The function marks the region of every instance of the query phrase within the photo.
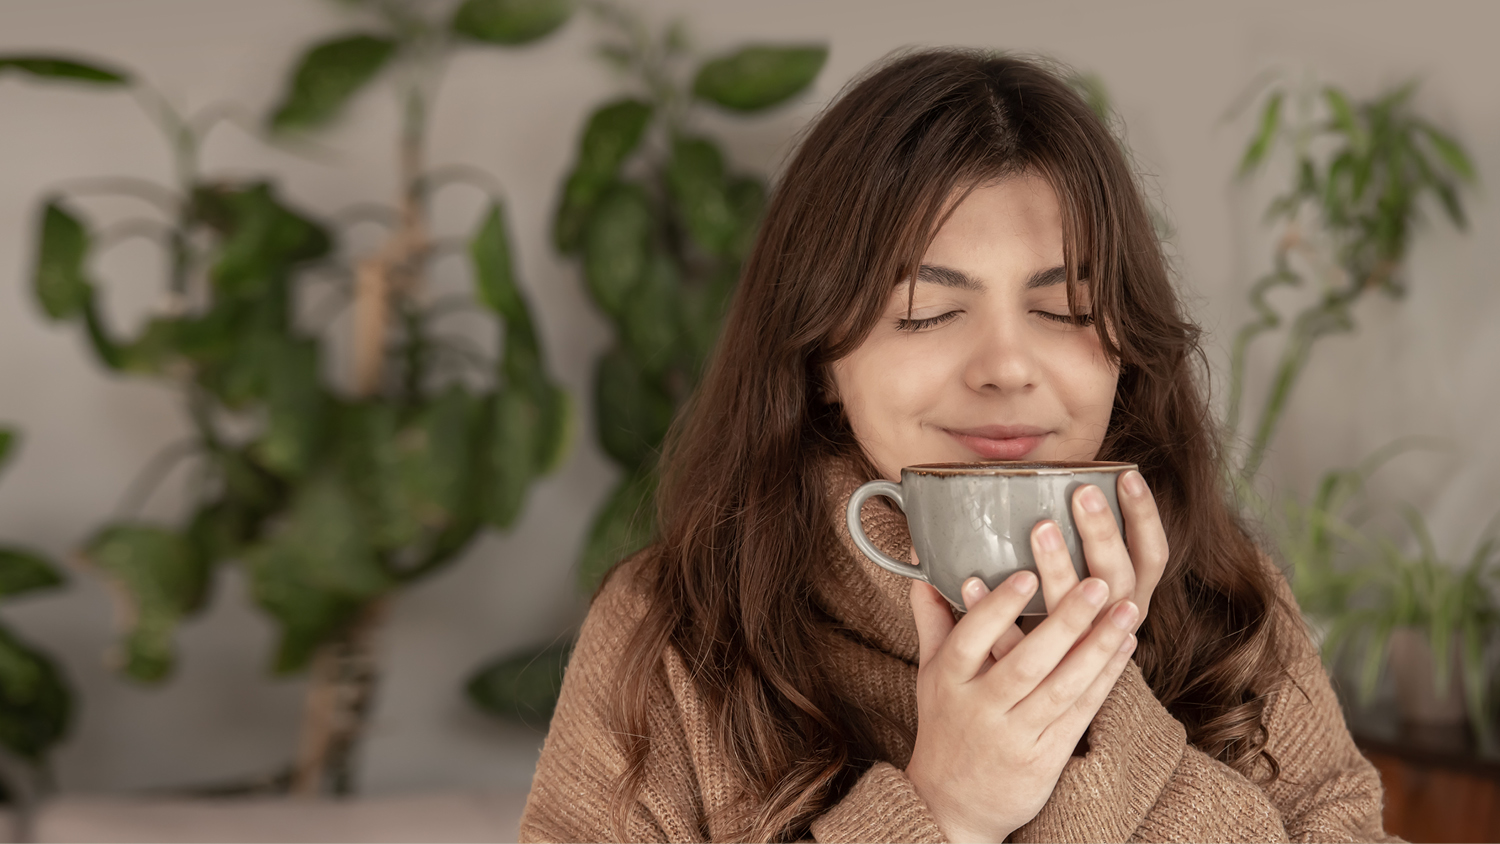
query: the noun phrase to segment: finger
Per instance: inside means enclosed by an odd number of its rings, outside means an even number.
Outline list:
[[[1169,545],[1156,503],[1139,471],[1131,470],[1123,474],[1117,484],[1122,513],[1126,526],[1126,541],[1135,570],[1136,584],[1134,600],[1141,608],[1142,620],[1148,610],[1150,597],[1159,583],[1169,556]]]
[[[1118,682],[1136,648],[1137,638],[1131,634],[1122,643],[1087,689],[1068,711],[1041,732],[1041,740],[1065,742],[1070,746],[1076,743],[1093,721],[1103,703]]]
[[[919,668],[933,664],[940,649],[954,628],[955,624],[948,600],[935,588],[923,581],[913,580],[910,587],[909,595],[919,640]]]
[[[1037,577],[1029,571],[1019,571],[1007,578],[997,589],[972,604],[974,609],[957,622],[940,659],[945,674],[949,674],[958,682],[968,682],[980,674],[993,649],[1015,626],[1015,622],[1037,588]],[[966,594],[979,578],[972,578],[965,585]]]
[[[1025,723],[1033,724],[1040,730],[1066,714],[1091,687],[1100,674],[1128,640],[1139,614],[1137,606],[1129,600],[1117,602],[1104,616],[1106,622],[1096,624],[1093,629],[1028,696],[1016,704],[1012,712]]]
[[[980,669],[980,673],[987,669],[992,663],[1001,659],[1023,638],[1024,634],[1017,624],[1013,624],[1002,633],[1000,637],[991,648],[990,657]],[[991,591],[977,578],[973,578],[967,586],[977,584],[974,589],[965,588],[963,595],[967,610],[972,611]]]
[[[1080,537],[1082,553],[1087,563],[1090,575],[1104,579],[1110,586],[1109,604],[1125,599],[1133,599],[1136,593],[1137,581],[1131,557],[1105,495],[1099,487],[1091,484],[1080,487],[1073,495],[1072,508],[1076,527]]]
[[[1035,524],[1031,534],[1031,547],[1041,582],[1046,606],[1049,612],[1054,611],[1061,601],[1079,582],[1077,572],[1066,546],[1060,529],[1055,521],[1048,519]]]
[[[991,684],[990,694],[994,695],[998,705],[1008,709],[1031,693],[1052,673],[1074,645],[1091,627],[1108,594],[1108,586],[1100,579],[1091,577],[1085,580],[1064,596],[1058,607],[987,673],[985,681]]]

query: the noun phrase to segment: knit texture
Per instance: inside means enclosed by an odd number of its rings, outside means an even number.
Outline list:
[[[1269,748],[1282,766],[1281,778],[1264,788],[1187,743],[1185,729],[1157,700],[1132,661],[1089,727],[1087,754],[1070,759],[1042,812],[1012,835],[1010,841],[1389,841],[1381,826],[1382,791],[1377,772],[1354,746],[1316,650],[1300,623],[1288,635],[1300,644],[1288,684],[1274,692],[1268,711]],[[626,561],[594,601],[573,652],[519,828],[520,841],[613,841],[608,815],[610,787],[626,761],[606,719],[616,688],[613,672],[647,603],[636,576],[653,558],[648,551]],[[651,741],[644,786],[629,813],[626,841],[686,841],[725,840],[754,807],[737,783],[710,716],[678,651],[671,649],[660,656],[664,682],[650,697]],[[910,580],[875,566],[855,549],[844,526],[843,509],[861,479],[841,465],[832,473],[826,500],[840,535],[808,561],[831,569],[816,599],[849,629],[831,655],[845,685],[866,705],[917,731],[915,688],[919,643],[909,600]],[[812,840],[823,842],[944,842],[940,827],[904,772],[912,750],[909,738],[892,727],[880,737],[884,757],[863,773],[844,797],[811,822]],[[871,541],[897,559],[909,559],[910,539],[902,514],[872,500],[862,514]]]

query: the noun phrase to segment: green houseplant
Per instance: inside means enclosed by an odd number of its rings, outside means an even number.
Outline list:
[[[1416,450],[1436,450],[1446,447],[1444,442],[1430,438],[1412,437],[1399,439],[1374,452],[1354,467],[1327,469],[1306,501],[1296,494],[1286,494],[1261,517],[1285,564],[1302,612],[1316,621],[1321,634],[1334,617],[1345,611],[1361,577],[1350,569],[1351,558],[1370,547],[1370,532],[1362,527],[1364,495],[1372,475],[1394,458]]]
[[[572,6],[555,0],[467,0],[441,20],[416,0],[348,2],[360,19],[359,29],[315,44],[302,54],[267,125],[272,134],[309,133],[331,122],[358,91],[383,77],[392,83],[404,109],[396,146],[401,191],[393,207],[369,206],[324,220],[286,203],[269,180],[226,181],[201,172],[198,155],[216,113],[181,114],[130,75],[97,65],[30,55],[0,59],[33,74],[132,89],[160,125],[174,153],[176,183],[167,187],[124,179],[98,180],[48,198],[41,209],[34,284],[40,307],[51,319],[81,323],[100,362],[115,373],[164,379],[178,390],[195,432],[151,464],[134,490],[144,496],[175,460],[196,465],[192,512],[177,526],[127,519],[101,527],[83,548],[82,559],[118,585],[130,608],[119,664],[134,680],[159,683],[172,671],[174,629],[202,607],[215,566],[232,562],[245,568],[257,603],[281,630],[271,669],[277,673],[311,672],[296,760],[271,786],[303,793],[347,793],[355,787],[353,762],[380,673],[373,640],[387,602],[402,589],[453,562],[483,528],[513,525],[532,481],[556,465],[564,448],[568,402],[547,372],[535,326],[514,274],[502,200],[491,179],[471,168],[428,169],[422,146],[443,57],[463,44],[512,45],[541,39],[570,18]],[[135,332],[122,337],[102,313],[103,296],[91,265],[99,252],[131,235],[158,242],[168,257],[162,308]],[[488,193],[487,206],[467,237],[439,239],[431,232],[426,204],[435,190],[465,182]],[[149,215],[109,229],[94,228],[83,211],[85,194],[104,189],[144,199]],[[439,299],[426,288],[429,264],[460,249],[467,254],[474,293]],[[465,307],[488,316],[498,333],[496,358],[444,329],[443,317]],[[340,225],[385,222],[388,234],[372,255],[340,249]],[[331,318],[346,309],[352,313],[351,372],[329,372],[337,337]]]
[[[1357,100],[1333,85],[1313,93],[1274,88],[1267,92],[1257,127],[1240,163],[1241,179],[1252,174],[1279,149],[1286,148],[1292,157],[1292,184],[1272,199],[1265,218],[1280,225],[1272,270],[1254,283],[1249,294],[1255,314],[1235,335],[1231,349],[1226,426],[1232,435],[1238,432],[1244,407],[1245,372],[1252,343],[1283,326],[1283,317],[1268,299],[1273,292],[1286,287],[1305,288],[1310,278],[1317,287],[1287,325],[1271,385],[1259,409],[1249,441],[1232,475],[1242,490],[1254,480],[1315,342],[1331,334],[1355,330],[1354,306],[1372,291],[1400,299],[1406,291],[1405,264],[1411,237],[1424,217],[1423,202],[1431,196],[1457,228],[1467,227],[1460,190],[1476,182],[1476,174],[1468,154],[1452,136],[1415,112],[1412,101],[1418,85],[1410,82],[1365,101]],[[1298,113],[1287,119],[1288,101]]]
[[[74,710],[73,695],[59,667],[50,657],[0,623],[0,786],[14,814],[15,841],[32,840],[31,827],[39,792],[46,783],[48,753],[66,734]],[[0,599],[10,599],[60,587],[65,581],[55,565],[43,555],[22,547],[0,543]],[[0,470],[4,467],[19,440],[14,430],[0,425]]]
[[[1368,703],[1394,639],[1423,641],[1432,650],[1432,676],[1400,682],[1403,692],[1433,685],[1440,697],[1449,687],[1451,642],[1459,642],[1465,695],[1477,729],[1487,734],[1482,666],[1497,618],[1485,580],[1495,545],[1483,537],[1462,570],[1439,559],[1422,517],[1408,508],[1406,520],[1419,551],[1405,555],[1393,541],[1353,525],[1347,514],[1373,472],[1391,458],[1424,443],[1411,437],[1376,451],[1355,468],[1328,470],[1308,500],[1289,494],[1274,504],[1256,490],[1257,475],[1298,380],[1318,339],[1355,329],[1354,307],[1369,292],[1400,298],[1406,292],[1405,265],[1410,241],[1424,218],[1423,204],[1432,199],[1456,228],[1467,227],[1461,191],[1477,181],[1468,153],[1452,136],[1417,113],[1412,102],[1418,85],[1411,82],[1360,102],[1332,85],[1311,92],[1275,88],[1266,93],[1256,130],[1241,160],[1240,177],[1250,176],[1281,147],[1291,151],[1292,185],[1270,202],[1265,219],[1280,224],[1272,271],[1255,282],[1249,295],[1256,314],[1236,333],[1231,350],[1227,427],[1233,435],[1241,423],[1249,350],[1255,341],[1283,327],[1283,316],[1268,299],[1276,290],[1316,283],[1286,327],[1271,384],[1237,465],[1229,469],[1240,498],[1269,525],[1302,610],[1323,632],[1324,657],[1334,665],[1342,655],[1360,651],[1359,698]]]
[[[618,6],[594,3],[588,7],[607,31],[597,53],[626,79],[633,92],[599,106],[589,117],[579,140],[575,162],[562,187],[552,226],[553,243],[561,253],[578,261],[590,298],[615,328],[616,342],[599,358],[594,377],[594,420],[601,447],[621,469],[621,478],[593,520],[578,569],[578,588],[588,595],[609,565],[646,544],[654,530],[651,502],[657,454],[673,416],[692,391],[717,338],[722,318],[760,219],[766,191],[765,177],[731,168],[719,143],[700,129],[695,118],[704,107],[743,117],[763,113],[793,99],[811,84],[827,59],[825,46],[749,44],[705,59],[695,55],[679,22],[655,37],[641,19]],[[524,721],[549,718],[572,642],[564,638],[544,648],[503,656],[477,671],[469,686],[471,698],[485,710]]]
[[[1325,641],[1325,651],[1335,658],[1341,651],[1360,651],[1359,697],[1369,701],[1388,656],[1397,648],[1418,651],[1390,666],[1399,672],[1405,663],[1418,667],[1417,675],[1430,664],[1430,675],[1397,677],[1397,697],[1408,720],[1470,721],[1482,736],[1489,736],[1486,653],[1500,621],[1500,610],[1486,582],[1496,572],[1495,563],[1500,557],[1500,540],[1493,535],[1494,522],[1483,531],[1462,566],[1442,559],[1421,514],[1409,506],[1403,511],[1417,550],[1408,554],[1386,536],[1375,539],[1363,564],[1350,571],[1355,583],[1347,611],[1334,621]],[[1446,700],[1445,712],[1431,712],[1434,703],[1441,705]]]

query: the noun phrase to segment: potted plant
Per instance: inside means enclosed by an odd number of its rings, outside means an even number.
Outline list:
[[[1348,570],[1351,581],[1350,608],[1333,622],[1325,641],[1325,653],[1334,658],[1347,649],[1360,651],[1359,698],[1368,704],[1383,668],[1388,667],[1393,676],[1398,708],[1404,721],[1432,725],[1455,725],[1469,722],[1481,736],[1489,735],[1487,650],[1500,622],[1500,609],[1487,584],[1500,557],[1500,540],[1493,535],[1494,521],[1484,530],[1461,566],[1440,556],[1422,515],[1408,505],[1403,511],[1417,550],[1408,554],[1387,537],[1364,543],[1366,553],[1361,563]]]
[[[1453,226],[1464,230],[1468,222],[1460,193],[1478,180],[1469,155],[1457,140],[1415,111],[1412,101],[1418,85],[1414,80],[1362,102],[1332,84],[1315,91],[1269,90],[1254,133],[1241,159],[1239,178],[1254,174],[1277,148],[1287,148],[1293,158],[1291,186],[1271,200],[1264,217],[1280,224],[1271,271],[1256,281],[1248,294],[1255,314],[1236,332],[1231,346],[1226,429],[1235,436],[1246,408],[1244,392],[1252,344],[1283,326],[1284,317],[1267,297],[1288,287],[1303,290],[1303,304],[1287,325],[1267,395],[1260,404],[1248,444],[1230,473],[1241,492],[1252,486],[1295,387],[1318,340],[1356,329],[1354,306],[1372,291],[1399,300],[1406,292],[1405,263],[1413,234],[1425,218],[1424,201],[1434,199]],[[1298,113],[1288,120],[1289,101]]]
[[[157,379],[177,390],[194,433],[147,464],[121,518],[98,529],[79,552],[84,564],[119,587],[126,629],[115,654],[119,668],[136,682],[162,683],[174,670],[176,629],[203,606],[219,566],[243,567],[257,603],[281,634],[268,666],[275,674],[311,674],[295,761],[254,788],[310,794],[348,794],[355,788],[355,763],[382,667],[375,634],[394,595],[454,562],[483,530],[513,526],[535,479],[555,468],[565,448],[569,402],[550,374],[513,260],[503,198],[494,178],[468,165],[427,166],[425,139],[444,62],[457,48],[529,44],[559,29],[573,14],[570,0],[471,0],[439,9],[419,0],[350,2],[353,29],[309,46],[299,58],[265,127],[272,138],[311,133],[331,124],[359,92],[382,82],[390,85],[404,108],[394,147],[400,191],[389,206],[365,203],[327,218],[291,204],[271,179],[226,179],[204,171],[199,152],[225,110],[182,113],[139,78],[101,64],[40,55],[0,55],[0,71],[135,92],[173,152],[175,182],[166,186],[126,177],[74,181],[40,203],[33,289],[44,316],[81,327],[98,359],[113,374]],[[130,238],[147,238],[165,253],[161,304],[142,326],[123,332],[106,317],[107,289],[94,275],[98,254]],[[171,525],[137,517],[142,499],[182,460],[198,468],[190,512]],[[435,232],[429,208],[437,191],[460,185],[483,192],[487,202],[466,233]],[[102,192],[140,200],[141,214],[119,225],[99,225],[88,200]],[[430,282],[434,262],[466,255],[473,289],[441,295]],[[467,309],[497,335],[492,352],[452,329],[446,318]],[[370,252],[350,248],[345,229],[371,223],[384,227],[382,242]],[[334,322],[346,311],[352,324],[348,343]],[[324,364],[333,359],[353,363],[345,373]]]

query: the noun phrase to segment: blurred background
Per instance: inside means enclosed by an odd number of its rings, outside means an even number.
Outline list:
[[[1357,736],[1387,777],[1390,828],[1412,840],[1500,840],[1500,764],[1495,753],[1495,524],[1500,507],[1500,330],[1500,220],[1491,191],[1500,167],[1500,9],[1488,1],[1420,3],[764,2],[740,4],[623,0],[612,6],[444,0],[0,0],[0,425],[11,431],[0,492],[1,782],[33,838],[511,839],[543,738],[557,678],[598,571],[641,539],[654,445],[706,353],[764,193],[807,123],[865,67],[905,47],[963,44],[1060,60],[1132,153],[1193,317],[1204,327],[1216,409],[1235,425],[1230,471],[1246,510],[1287,569],[1334,668]],[[301,802],[302,828],[272,801],[286,792],[360,799]]]

